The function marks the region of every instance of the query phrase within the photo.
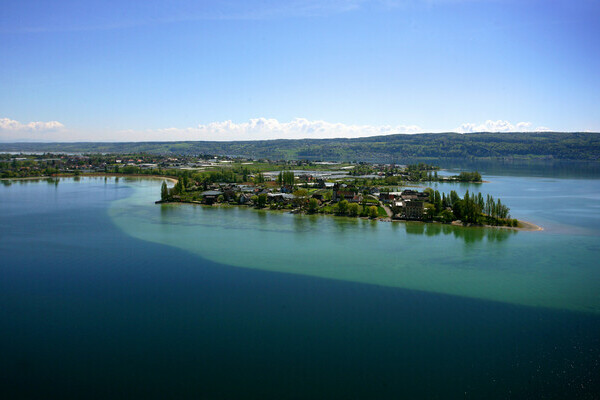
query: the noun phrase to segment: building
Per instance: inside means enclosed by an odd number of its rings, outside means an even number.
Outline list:
[[[206,204],[212,204],[216,201],[219,196],[223,194],[223,192],[215,190],[210,190],[202,193],[202,201]]]
[[[333,187],[332,200],[334,202],[338,202],[342,200],[347,200],[345,201],[351,202],[358,203],[362,201],[362,194],[357,192],[354,190],[348,187],[344,184],[342,185],[337,184]]]
[[[408,200],[404,202],[404,215],[406,219],[422,220],[424,211],[424,202],[416,200]]]
[[[296,197],[292,194],[284,193],[268,193],[267,195],[270,203],[274,202],[276,203],[283,204],[287,204],[291,203],[294,199]]]

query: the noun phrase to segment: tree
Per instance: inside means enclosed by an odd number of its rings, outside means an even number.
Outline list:
[[[485,202],[483,196],[480,191],[477,196],[477,203],[480,209],[483,211],[485,206]]]
[[[178,179],[177,183],[174,186],[172,190],[172,193],[176,195],[179,195],[183,193],[184,191],[183,181],[182,179]]]
[[[362,198],[361,202],[361,206],[364,208],[368,207],[368,200],[367,195],[364,195]]]
[[[450,223],[455,220],[455,217],[452,211],[447,210],[443,210],[439,215],[440,221],[444,223]]]
[[[266,204],[267,200],[267,194],[265,193],[261,193],[263,194],[258,195],[257,202],[258,207],[260,208],[264,208]]]
[[[356,217],[358,215],[359,211],[359,205],[356,203],[352,203],[348,205],[348,215],[352,217]]]
[[[454,204],[460,200],[460,198],[456,192],[457,191],[452,190],[450,193],[449,200],[451,208],[452,206],[453,208]]]
[[[378,210],[376,206],[370,206],[369,209],[369,217],[372,218],[377,218],[378,216]]]
[[[479,172],[475,171],[476,172],[462,172],[458,175],[456,179],[459,181],[464,182],[481,182],[482,180],[481,176]]]
[[[283,172],[282,177],[283,184],[286,185],[293,186],[295,183],[295,179],[294,172],[292,171],[285,171],[287,172]]]
[[[433,189],[428,187],[423,191],[428,194],[430,204],[435,202],[435,193]]]
[[[299,189],[293,192],[294,196],[299,197],[306,197],[308,195],[308,191],[309,190],[301,188],[303,189]]]
[[[348,202],[347,200],[343,200],[339,202],[338,202],[337,206],[338,210],[338,212],[340,215],[344,215],[347,213],[348,207]]]
[[[434,199],[435,213],[437,214],[441,212],[442,208],[442,199],[438,190],[435,190],[434,195]]]
[[[166,181],[163,181],[161,188],[161,200],[164,201],[168,200],[169,197],[169,193]]]
[[[311,214],[316,212],[318,208],[318,202],[315,198],[311,198],[308,202],[308,213],[312,213]]]
[[[260,172],[254,176],[254,183],[264,183],[265,181],[264,175]]]
[[[307,200],[308,190],[306,189],[299,189],[293,192],[294,198],[293,203],[297,206],[301,207],[305,205]]]
[[[423,219],[426,220],[431,221],[435,215],[436,214],[435,210],[435,206],[432,204],[425,204],[424,209]]]
[[[470,195],[468,189],[465,194],[464,199],[460,200],[453,205],[453,211],[456,216],[460,218],[463,222],[468,223],[479,223],[481,218],[481,214],[482,210],[478,203],[477,196],[473,195]]]

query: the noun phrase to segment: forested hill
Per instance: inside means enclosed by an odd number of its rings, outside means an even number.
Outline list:
[[[68,152],[137,153],[141,152],[160,154],[208,154],[257,158],[282,159],[298,159],[377,162],[424,158],[543,158],[563,160],[600,160],[600,133],[574,133],[542,132],[540,133],[473,133],[467,134],[447,133],[407,135],[403,134],[351,139],[323,139],[275,140],[220,142],[212,141],[177,142],[123,142],[113,143],[104,142],[66,143],[0,143],[0,152],[12,151],[35,152]]]

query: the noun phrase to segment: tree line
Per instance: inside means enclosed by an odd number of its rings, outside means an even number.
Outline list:
[[[352,161],[394,160],[428,158],[452,158],[456,159],[473,158],[547,158],[567,160],[583,160],[598,161],[600,157],[600,133],[574,132],[502,132],[498,133],[484,132],[467,134],[449,133],[407,135],[395,135],[350,139],[324,139],[270,140],[238,142],[195,142],[97,143],[6,143],[0,144],[0,151],[32,151],[116,153],[188,154],[224,154],[255,158],[280,159],[300,159]]]
[[[445,193],[429,188],[425,191],[429,194],[429,201],[432,206],[428,210],[428,218],[442,222],[449,223],[455,220],[460,220],[464,223],[501,226],[518,226],[518,221],[510,216],[510,209],[499,199],[495,199],[489,194],[484,197],[482,193],[471,193],[467,190],[463,198],[458,195],[456,191],[452,190],[447,197]]]

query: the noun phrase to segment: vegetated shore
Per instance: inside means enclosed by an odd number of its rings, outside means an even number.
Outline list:
[[[55,178],[96,177],[132,177],[158,179],[168,180],[176,183],[178,179],[168,176],[156,175],[134,174],[104,173],[88,173],[86,174],[75,175],[69,174],[59,174],[51,176],[28,177],[16,178],[2,178],[1,180],[35,180]],[[541,227],[528,221],[518,220],[519,226],[517,227],[482,225],[471,225],[473,224],[464,225],[456,220],[450,225],[459,226],[493,228],[504,229],[508,229],[520,231],[541,231],[545,230]],[[375,218],[374,220],[389,222],[411,222],[432,223],[436,223],[438,222],[415,221],[391,219],[392,218]],[[164,204],[190,204],[208,206],[199,202],[191,202],[181,201],[177,202],[167,201],[166,202],[158,201],[155,203]],[[291,212],[292,208],[288,210],[277,210]],[[273,211],[265,207],[265,211]],[[330,214],[318,214],[321,215],[327,215],[336,216]],[[357,217],[359,218],[368,219],[363,217]],[[348,218],[352,217],[344,217]]]
[[[105,173],[84,173],[79,175],[69,174],[57,174],[50,176],[42,176],[20,177],[0,178],[0,180],[37,180],[57,178],[96,177],[115,177],[124,178],[131,177],[168,180],[175,183],[178,182],[176,178],[169,176],[157,175],[135,174],[106,173]]]
[[[168,180],[175,183],[178,182],[176,178],[170,176],[158,175],[132,174],[107,173],[106,173],[90,173],[86,174],[79,175],[82,177],[95,177],[93,176],[102,177],[133,177],[146,178],[161,179]],[[64,177],[69,177],[68,175]]]
[[[518,220],[519,226],[515,227],[486,225],[468,224],[463,224],[458,221],[455,221],[448,225],[463,227],[473,227],[493,229],[505,229],[519,231],[544,231],[543,227],[541,227],[528,221]],[[339,218],[358,219],[377,221],[399,223],[404,223],[409,222],[413,223],[434,224],[442,224],[439,222],[433,222],[416,220],[394,219],[388,217],[384,218],[352,217],[321,213],[309,214],[303,212],[300,214],[311,215],[326,216]],[[206,207],[240,207],[239,205],[225,204],[217,204],[209,205],[196,201],[162,201],[160,200],[155,202],[155,204],[183,204],[200,205]],[[285,212],[292,213],[294,209],[284,209],[272,210],[266,207],[261,209],[253,208],[252,209],[270,212]]]

